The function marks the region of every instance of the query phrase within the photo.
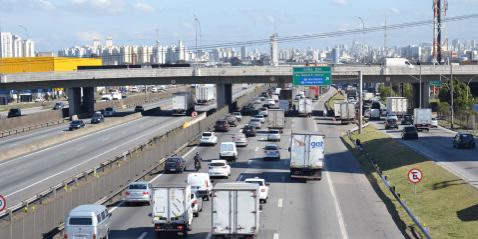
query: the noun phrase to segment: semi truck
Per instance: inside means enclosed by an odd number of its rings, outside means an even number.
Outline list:
[[[402,117],[403,115],[407,113],[408,103],[407,99],[403,97],[387,97],[386,102],[386,109],[388,114],[394,114],[398,116],[398,117]]]
[[[194,104],[193,97],[191,92],[177,92],[172,94],[172,111],[173,115],[188,115],[194,108]]]
[[[317,133],[305,132],[293,132],[291,136],[290,157],[290,176],[293,180],[295,178],[310,179],[314,180],[315,179],[320,180],[324,163],[325,136]]]
[[[160,238],[163,233],[170,232],[175,232],[186,237],[192,225],[193,213],[191,199],[191,186],[162,186],[153,188],[153,206],[152,219],[157,238]]]
[[[196,88],[196,96],[197,104],[203,105],[210,104],[214,102],[216,97],[216,89],[215,85],[211,84],[207,84],[203,85],[197,85]]]
[[[302,98],[298,100],[297,111],[299,116],[307,116],[307,117],[311,115],[312,113],[312,99]]]
[[[355,119],[356,114],[355,109],[355,104],[346,102],[343,102],[339,103],[340,110],[340,114],[339,118],[341,122],[341,124],[344,124],[353,123]]]
[[[425,130],[429,131],[432,125],[432,111],[430,108],[426,108],[418,109],[420,108],[415,108],[414,111],[414,123],[415,127],[419,130]]]
[[[283,129],[285,124],[285,113],[283,109],[269,109],[268,112],[268,116],[266,119],[268,128],[271,129],[277,129],[281,131],[281,133]]]
[[[255,184],[240,182],[234,182],[232,183],[217,183],[212,190],[212,196],[211,213],[212,211],[211,234],[212,238],[253,238],[257,236],[260,227],[259,220],[260,205],[259,198],[259,185]]]

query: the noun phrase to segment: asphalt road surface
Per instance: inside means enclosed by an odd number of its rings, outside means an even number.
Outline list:
[[[213,183],[245,180],[246,178],[258,176],[271,183],[269,198],[260,215],[260,228],[258,238],[268,238],[272,239],[287,238],[301,239],[320,238],[403,238],[404,236],[393,221],[384,204],[377,195],[363,173],[358,163],[339,138],[339,130],[345,129],[341,126],[329,125],[327,120],[316,120],[312,118],[301,118],[287,117],[286,122],[286,128],[278,145],[282,148],[280,161],[262,161],[262,147],[267,144],[265,132],[249,139],[248,147],[239,148],[239,157],[237,161],[231,163],[232,173],[228,179],[215,179]],[[291,130],[320,131],[326,135],[326,168],[321,181],[312,181],[290,180],[289,175],[289,154],[288,150]],[[118,201],[118,206],[112,208],[112,216],[110,238],[155,238],[151,216],[152,206],[127,206]],[[188,238],[210,238],[211,218],[210,202],[204,202],[204,207],[199,216],[193,220],[193,229],[190,233]],[[195,152],[200,152],[204,161],[201,172],[207,172],[207,161],[218,158],[219,146],[207,147],[191,147],[184,156],[188,162],[188,168],[193,168],[192,158]],[[150,181],[156,186],[184,184],[189,172],[179,174],[159,174]],[[245,117],[238,127],[231,128],[230,133],[218,133],[219,142],[231,141],[231,136],[240,130],[242,124],[247,123],[249,117]],[[325,97],[330,97],[334,92],[330,92],[322,99],[317,102],[317,109],[322,110]],[[175,238],[173,235],[164,238]],[[262,131],[266,130],[264,125]]]

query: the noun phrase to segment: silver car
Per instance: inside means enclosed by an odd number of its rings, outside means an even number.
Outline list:
[[[263,159],[265,160],[269,160],[271,159],[276,160],[280,160],[281,158],[280,153],[280,149],[277,145],[273,144],[269,144],[264,147],[264,154]]]
[[[233,141],[236,145],[237,146],[241,146],[246,147],[248,143],[247,140],[247,136],[246,138],[245,134],[241,133],[236,133],[233,137]]]
[[[193,213],[194,218],[199,216],[199,212],[202,212],[203,208],[203,201],[201,197],[198,197],[196,193],[191,193],[191,201]]]
[[[269,131],[267,135],[267,140],[270,141],[280,141],[281,137],[280,131],[276,129],[273,129],[269,130]]]
[[[252,118],[249,123],[249,125],[250,125],[256,128],[256,129],[260,129],[262,127],[262,123],[261,123],[260,119],[254,118]]]
[[[134,203],[145,203],[149,205],[151,204],[152,198],[152,186],[149,182],[145,181],[136,181],[138,182],[133,182],[128,185],[128,188],[125,193],[125,201],[127,204]]]

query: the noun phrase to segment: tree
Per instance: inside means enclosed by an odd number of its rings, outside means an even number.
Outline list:
[[[407,98],[408,101],[411,102],[413,101],[413,88],[411,83],[404,83],[403,86],[403,97]]]
[[[468,85],[463,82],[460,81],[455,78],[453,82],[454,86],[454,97],[453,95],[454,103],[454,107],[455,109],[464,110],[471,106],[473,102],[473,97],[470,91],[470,89]],[[445,81],[445,82],[439,92],[438,96],[441,102],[447,102],[450,106],[451,104],[451,88],[450,81]]]
[[[378,89],[378,90],[383,101],[385,101],[387,97],[393,96],[393,91],[391,87],[383,85],[380,85]]]

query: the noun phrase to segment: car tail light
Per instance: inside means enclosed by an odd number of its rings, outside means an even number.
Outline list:
[[[66,239],[68,238],[67,234],[65,233],[63,238]]]
[[[148,192],[143,192],[143,195],[148,195],[150,193]]]
[[[93,234],[92,237],[92,239],[96,239],[97,238],[96,234]]]
[[[192,203],[192,204],[196,204],[197,202],[197,200],[193,200]]]
[[[128,192],[125,192],[126,197],[127,196],[130,195],[130,192],[126,191]]]
[[[184,229],[184,226],[183,225],[179,225],[178,224],[177,229],[182,230]]]

